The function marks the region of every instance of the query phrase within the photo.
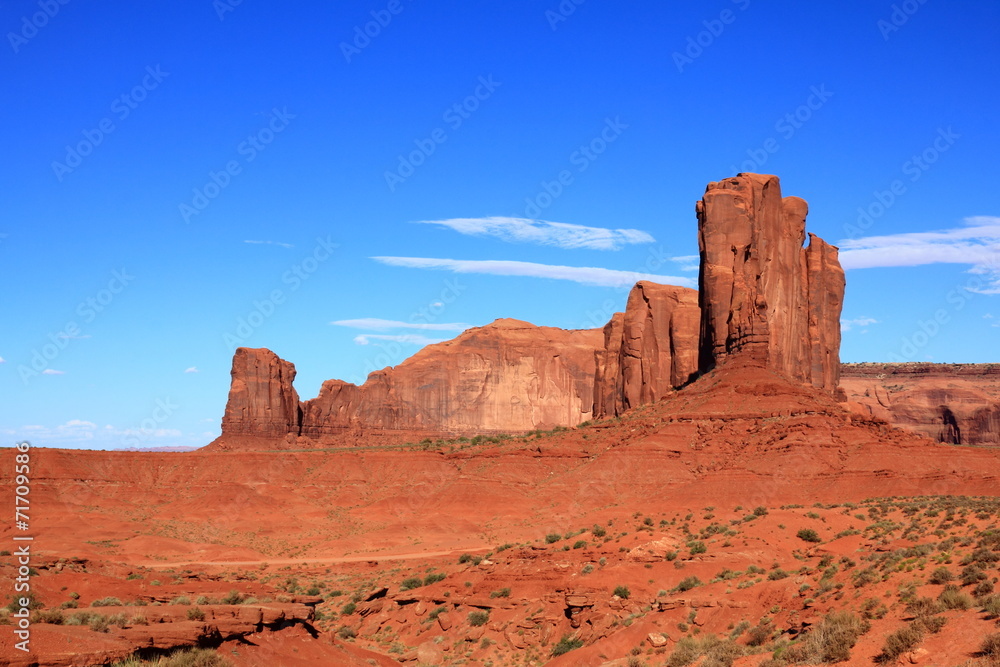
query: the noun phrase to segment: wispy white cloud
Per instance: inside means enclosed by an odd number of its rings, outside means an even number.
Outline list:
[[[58,370],[52,369],[45,369],[40,372],[44,375],[64,375],[66,372]]]
[[[204,445],[207,441],[202,435],[186,434],[179,429],[158,427],[152,428],[134,427],[122,428],[107,424],[99,427],[95,422],[79,419],[73,419],[57,426],[49,426],[36,424],[22,426],[12,431],[18,436],[29,440],[36,446],[99,449],[120,449],[127,445],[179,446]]]
[[[245,240],[244,243],[251,244],[261,244],[274,245],[279,246],[285,248],[292,248],[295,246],[292,244],[286,243],[267,240]]]
[[[397,335],[387,334],[364,334],[356,336],[353,340],[356,344],[363,345],[368,345],[371,340],[383,340],[416,345],[421,346],[443,342],[446,339],[439,339],[429,338],[419,334],[401,334]]]
[[[855,327],[865,327],[873,324],[877,324],[879,320],[869,317],[863,316],[851,319],[841,319],[841,330],[845,332],[850,330]]]
[[[144,438],[175,438],[184,435],[179,429],[165,429],[161,428],[157,429],[129,428],[125,429],[113,429],[107,433],[111,435],[120,436],[140,436]]]
[[[671,257],[671,261],[680,264],[680,269],[684,271],[697,271],[700,267],[700,256],[696,255],[685,256]]]
[[[970,273],[986,276],[984,288],[975,291],[990,294],[1000,294],[1000,217],[981,216],[966,218],[964,227],[928,232],[907,233],[843,240],[839,242],[841,264],[846,269],[913,266],[941,263],[968,265]]]
[[[2,357],[0,357],[0,364],[5,363],[6,363],[5,359]]]
[[[433,331],[449,331],[462,332],[473,325],[462,323],[417,323],[375,318],[361,318],[357,319],[338,320],[329,323],[333,325],[359,329],[381,331],[393,329],[409,329]]]
[[[198,373],[200,372],[198,368],[194,366],[187,368],[184,371],[185,374],[192,373]]]
[[[635,229],[612,229],[532,219],[493,216],[480,218],[461,218],[417,221],[418,224],[430,224],[446,227],[465,235],[495,237],[507,242],[532,243],[571,249],[617,250],[627,245],[651,243],[656,241],[648,232]]]
[[[43,443],[69,443],[89,441],[93,440],[98,429],[97,424],[85,420],[73,419],[55,427],[51,427],[40,425],[25,425],[18,430],[32,440],[34,444]]]
[[[626,287],[640,280],[695,288],[697,282],[689,277],[668,276],[616,270],[594,267],[575,267],[506,260],[462,260],[408,257],[392,257],[380,256],[371,258],[383,264],[412,268],[447,270],[457,273],[471,273],[495,275],[545,278],[571,281],[583,284],[599,286]]]

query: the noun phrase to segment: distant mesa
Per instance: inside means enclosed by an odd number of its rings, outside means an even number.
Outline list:
[[[564,330],[506,318],[464,332],[452,340],[427,346],[399,365],[371,373],[361,386],[338,380],[326,380],[316,398],[301,402],[293,386],[295,367],[269,350],[238,348],[233,359],[232,382],[220,438],[211,444],[214,449],[307,448],[332,445],[391,444],[431,438],[524,432],[576,425],[587,420],[613,417],[677,391],[714,369],[732,364],[762,368],[793,382],[820,390],[866,418],[878,418],[946,442],[995,442],[1000,432],[999,392],[978,392],[970,409],[969,393],[943,395],[926,386],[917,410],[904,407],[905,400],[890,404],[871,386],[861,390],[856,371],[851,370],[850,402],[840,382],[840,320],[846,282],[836,247],[811,234],[805,248],[808,205],[798,197],[783,197],[777,176],[744,173],[709,185],[696,207],[700,258],[699,290],[641,281],[630,291],[624,312],[616,313],[602,329]],[[924,410],[940,397],[940,405]]]
[[[231,389],[218,445],[239,441],[239,446],[262,446],[277,439],[310,447],[317,443],[352,443],[480,433],[516,433],[576,424],[592,418],[595,351],[602,343],[600,329],[568,331],[505,318],[487,326],[467,330],[451,341],[430,345],[397,366],[373,372],[361,386],[338,380],[325,381],[317,397],[300,403],[292,384],[296,368],[267,349],[238,348],[234,358]]]

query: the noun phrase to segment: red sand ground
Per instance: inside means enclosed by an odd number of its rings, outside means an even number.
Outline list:
[[[925,583],[940,559],[956,573],[997,523],[996,503],[959,500],[948,511],[939,500],[918,501],[909,517],[907,506],[848,505],[868,498],[997,495],[1000,455],[996,450],[942,446],[851,415],[819,391],[791,385],[761,369],[730,365],[656,404],[584,428],[472,447],[461,445],[434,449],[273,452],[122,453],[33,450],[31,531],[36,535],[32,588],[46,608],[58,608],[75,591],[80,609],[105,596],[165,603],[177,597],[220,599],[233,589],[265,606],[318,590],[323,602],[288,607],[286,620],[236,628],[221,607],[197,623],[180,607],[171,622],[149,624],[165,646],[209,642],[233,664],[406,664],[529,665],[666,664],[683,636],[731,635],[743,620],[755,627],[767,616],[768,639],[791,640],[835,608],[860,613],[869,597],[887,606],[853,650],[850,664],[870,664],[887,635],[906,624],[907,582],[918,582],[915,595],[938,597],[944,586]],[[136,644],[136,627],[97,633],[79,626],[35,623],[32,643],[41,664],[74,664],[71,654],[95,661],[127,654]],[[985,634],[999,630],[982,610],[983,596],[970,609],[942,612],[945,628],[922,639],[926,664],[951,665],[971,660]],[[871,561],[919,543],[931,551],[893,561]],[[553,659],[553,649],[564,636],[579,638],[583,646]],[[442,572],[445,579],[403,592],[402,582]],[[737,660],[738,665],[759,665],[779,644]],[[10,633],[0,632],[0,656],[16,658]],[[875,566],[879,579],[855,587],[854,574]],[[5,558],[0,587],[10,591],[14,570]],[[670,590],[692,575],[704,584],[686,592]],[[801,528],[814,528],[821,541],[813,544],[795,537]],[[469,613],[489,612],[484,625],[471,625]],[[667,634],[665,646],[651,646],[650,632]],[[988,581],[997,578],[996,562],[983,562]],[[458,562],[461,553],[478,557],[493,551],[487,560]],[[612,596],[617,585],[630,588],[627,601]],[[756,506],[768,509],[766,516],[746,520]],[[692,554],[692,540],[704,542],[707,551]],[[790,576],[769,579],[774,564]],[[3,452],[0,465],[13,466],[11,451]],[[11,544],[11,529],[3,528],[0,541]],[[342,613],[352,596],[358,600],[352,613]],[[726,568],[737,575],[712,583]],[[824,579],[823,571],[838,562],[838,571]],[[735,640],[745,647],[745,630]]]

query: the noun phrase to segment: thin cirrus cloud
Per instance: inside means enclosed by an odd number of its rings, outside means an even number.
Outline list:
[[[331,325],[367,330],[382,331],[394,329],[408,329],[432,331],[448,331],[461,332],[473,326],[465,323],[424,323],[408,322],[375,318],[362,318],[332,321]]]
[[[863,316],[858,318],[848,319],[841,319],[841,330],[845,332],[851,330],[856,327],[865,327],[873,324],[877,324],[879,320],[869,317]]]
[[[292,248],[295,246],[292,244],[267,240],[245,240],[244,243],[251,244],[255,244],[274,245],[279,246],[285,248]]]
[[[493,216],[480,218],[460,218],[416,221],[417,224],[428,224],[446,227],[464,235],[494,237],[507,242],[518,243],[531,243],[569,249],[618,250],[628,245],[652,243],[656,240],[645,231],[634,229],[612,229],[532,219]]]
[[[905,233],[843,240],[839,242],[841,264],[846,269],[853,269],[916,266],[939,263],[947,263],[968,265],[970,273],[984,275],[984,287],[972,291],[988,294],[1000,294],[1000,217],[978,216],[965,219],[966,226],[936,231]]]
[[[66,371],[62,371],[53,369],[45,369],[40,372],[44,375],[64,375]]]
[[[184,371],[185,374],[195,373],[199,373],[200,372],[198,368],[194,366],[187,368]]]
[[[439,339],[431,338],[418,334],[363,334],[355,337],[353,340],[357,345],[368,345],[373,340],[379,340],[410,344],[421,346],[444,342],[446,339]]]
[[[543,278],[572,281],[582,284],[594,286],[627,287],[638,281],[643,280],[686,287],[696,287],[696,280],[686,277],[658,275],[636,272],[615,270],[596,267],[576,267],[507,260],[464,260],[429,258],[376,256],[371,258],[386,265],[422,269],[443,270],[459,273]]]
[[[700,256],[696,255],[685,256],[671,257],[671,261],[680,264],[680,269],[684,271],[695,271],[700,269]]]

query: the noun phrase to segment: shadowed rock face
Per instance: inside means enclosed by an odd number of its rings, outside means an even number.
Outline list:
[[[965,445],[1000,446],[1000,364],[934,364],[921,362],[897,364],[843,364],[841,385],[848,398],[848,406],[857,413],[882,419],[898,427],[947,443]]]
[[[699,222],[701,335],[699,356],[701,371],[707,371],[735,355],[746,355],[763,361],[767,367],[789,378],[836,393],[839,376],[840,317],[845,285],[844,273],[839,263],[837,248],[810,234],[810,246],[804,249],[807,202],[796,197],[782,198],[778,177],[746,173],[710,185],[696,208]]]
[[[698,371],[698,340],[700,313],[697,290],[642,281],[636,284],[629,296],[625,313],[616,313],[604,329],[604,348],[597,352],[597,368],[594,386],[594,416],[598,418],[618,415],[631,408],[660,399],[668,392],[689,382]]]
[[[300,418],[299,399],[293,383],[296,373],[294,365],[281,359],[272,351],[265,349],[238,348],[234,355],[231,373],[232,378],[228,401],[222,423],[223,436],[258,436],[270,438],[282,438],[290,433],[298,435]]]

